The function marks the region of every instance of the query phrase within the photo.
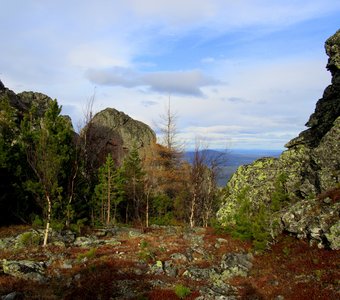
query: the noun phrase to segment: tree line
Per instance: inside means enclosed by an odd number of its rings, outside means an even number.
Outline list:
[[[203,148],[197,143],[193,161],[189,163],[183,160],[181,150],[176,141],[176,119],[169,106],[160,123],[164,139],[161,144],[154,144],[145,156],[141,157],[136,143],[121,163],[115,162],[109,152],[100,166],[94,165],[91,150],[95,145],[91,144],[92,104],[88,106],[83,127],[76,135],[69,119],[61,115],[61,109],[56,100],[49,101],[44,113],[38,110],[38,106],[33,102],[30,109],[24,113],[20,113],[10,105],[9,97],[3,96],[0,100],[0,193],[1,225],[16,223],[43,223],[45,230],[44,246],[47,242],[50,227],[57,229],[71,228],[86,224],[94,226],[113,226],[118,223],[133,224],[147,227],[151,224],[167,225],[172,224],[188,224],[192,226],[208,226],[217,209],[220,191],[217,186],[217,179],[220,167],[225,162],[222,157],[210,159]]]

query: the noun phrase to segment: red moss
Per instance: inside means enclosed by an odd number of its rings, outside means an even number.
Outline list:
[[[340,188],[333,188],[318,195],[318,200],[322,200],[321,201],[327,198],[328,196],[332,201],[333,203],[338,202],[340,201]]]

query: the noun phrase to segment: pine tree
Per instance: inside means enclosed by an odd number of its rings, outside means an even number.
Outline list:
[[[49,104],[48,108],[44,115],[41,119],[34,118],[34,111],[36,108],[33,107],[30,114],[26,115],[22,124],[22,137],[23,145],[27,155],[27,159],[36,177],[36,180],[30,180],[27,184],[30,190],[34,192],[38,195],[42,194],[45,201],[45,216],[46,223],[43,246],[47,244],[49,229],[53,214],[56,214],[58,209],[63,211],[64,201],[62,193],[65,188],[65,183],[67,180],[67,167],[70,162],[73,145],[72,140],[73,134],[71,125],[67,119],[60,115],[61,109],[58,105],[57,101],[53,100]]]
[[[107,226],[111,225],[112,213],[111,208],[114,207],[113,214],[113,222],[116,222],[117,208],[119,204],[123,199],[122,178],[121,171],[115,169],[114,162],[111,154],[108,154],[105,163],[99,168],[98,173],[98,177],[99,181],[95,188],[95,207],[101,223]]]
[[[126,206],[126,220],[128,216],[129,203],[131,204],[133,209],[134,218],[140,221],[140,213],[142,205],[144,194],[144,179],[145,173],[143,170],[142,161],[139,155],[136,144],[135,142],[128,156],[124,161],[122,168],[123,175],[125,179],[125,192],[127,201]]]

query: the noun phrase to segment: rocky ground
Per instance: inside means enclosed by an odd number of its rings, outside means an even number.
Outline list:
[[[340,299],[340,268],[339,251],[314,248],[306,242],[282,234],[271,249],[261,254],[253,253],[250,244],[236,240],[225,234],[216,234],[213,229],[173,227],[154,227],[144,231],[134,228],[118,228],[110,230],[97,230],[84,232],[78,237],[71,232],[52,233],[51,242],[46,248],[39,247],[42,232],[25,227],[0,228],[0,299],[15,299],[202,299]]]

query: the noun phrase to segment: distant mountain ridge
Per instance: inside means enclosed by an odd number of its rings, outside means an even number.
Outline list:
[[[260,158],[267,157],[272,157],[276,158],[280,156],[283,150],[256,149],[232,149],[228,150],[214,149],[201,150],[204,151],[208,162],[217,157],[224,155],[224,160],[220,176],[218,180],[218,186],[224,186],[230,178],[236,171],[239,166],[251,164],[255,161]],[[192,163],[194,157],[195,151],[186,151],[184,154],[184,159],[190,163]]]

